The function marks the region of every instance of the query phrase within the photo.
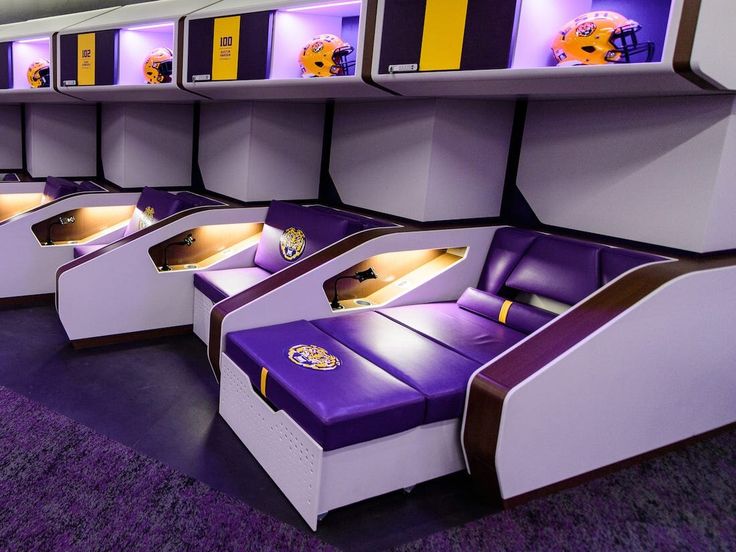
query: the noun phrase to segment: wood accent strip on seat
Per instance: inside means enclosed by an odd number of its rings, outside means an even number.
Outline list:
[[[649,295],[669,282],[686,274],[725,267],[736,266],[736,252],[731,251],[642,267],[626,275],[581,304],[574,310],[557,320],[504,356],[493,362],[475,376],[470,385],[464,426],[463,441],[471,475],[483,492],[495,501],[501,501],[495,459],[501,419],[505,398],[513,388],[540,370],[587,337]]]

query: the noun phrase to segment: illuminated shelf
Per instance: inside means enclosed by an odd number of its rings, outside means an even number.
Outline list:
[[[115,231],[119,230],[127,226],[134,211],[134,205],[114,205],[109,206],[83,207],[65,212],[35,224],[31,229],[39,243],[45,247],[64,246],[82,244],[87,244]],[[62,217],[74,217],[74,224],[58,225],[54,228],[53,235],[54,244],[49,246],[45,245],[48,235],[48,226],[58,221]]]
[[[425,96],[505,96],[552,97],[695,94],[736,89],[736,61],[725,43],[716,39],[736,24],[736,11],[716,2],[687,2],[683,0],[651,0],[636,3],[626,0],[501,0],[497,2],[469,3],[461,18],[450,16],[454,11],[464,10],[465,3],[457,3],[453,9],[436,2],[433,12],[422,3],[379,1],[371,74],[374,81],[402,95]],[[641,44],[652,42],[654,48],[651,62],[642,54],[633,55],[631,63],[558,66],[551,49],[554,38],[568,22],[585,13],[597,10],[618,12],[642,25],[636,36]],[[444,17],[438,17],[437,9],[445,11]]]
[[[364,50],[366,32],[372,33],[372,29],[366,29],[366,17],[368,2],[364,0],[342,0],[324,1],[290,0],[254,2],[245,0],[222,0],[187,17],[184,37],[188,52],[184,63],[184,87],[211,98],[219,99],[313,98],[386,96],[385,92],[366,84],[361,76],[366,55],[371,53]],[[347,58],[351,65],[347,74],[329,77],[302,78],[298,55],[310,40],[321,34],[331,34],[339,37],[355,49]]]
[[[377,276],[376,280],[367,280],[360,282],[348,279],[339,281],[338,288],[338,297],[343,309],[352,309],[382,306],[390,302],[429,281],[464,259],[467,252],[467,247],[456,248],[409,251],[386,253],[367,259],[325,282],[323,287],[327,300],[332,302],[335,278],[352,275],[372,267]]]
[[[181,88],[176,81],[182,54],[179,50],[181,29],[179,23],[185,15],[210,4],[216,0],[160,0],[152,2],[134,4],[121,7],[75,25],[68,26],[57,36],[58,86],[63,92],[85,100],[98,101],[118,101],[129,100],[166,101],[196,98]],[[143,68],[146,57],[157,48],[170,49],[173,54],[170,82],[148,84],[144,76]]]
[[[178,234],[174,237],[149,249],[149,254],[154,265],[159,272],[164,273],[204,269],[215,265],[226,259],[257,245],[260,239],[263,223],[237,223],[205,226],[192,229]],[[169,271],[162,271],[162,267],[164,255],[164,248],[170,245],[168,259]],[[194,238],[192,246],[176,245],[177,241],[183,240],[189,233]]]
[[[32,20],[0,26],[0,99],[3,103],[14,102],[67,102],[75,100],[55,91],[52,82],[55,69],[51,45],[56,33],[67,26],[76,24],[92,17],[108,12],[114,8],[108,8]],[[48,60],[49,66],[49,87],[33,88],[27,80],[27,72],[30,65],[38,59]]]

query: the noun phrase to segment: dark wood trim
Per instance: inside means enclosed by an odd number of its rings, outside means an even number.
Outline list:
[[[683,259],[641,267],[630,273],[578,306],[575,310],[560,318],[501,358],[493,362],[475,376],[470,385],[463,437],[463,442],[471,474],[483,491],[499,502],[498,481],[495,465],[496,450],[505,398],[512,389],[641,300],[674,279],[690,273],[732,266],[736,266],[736,253],[731,252]]]
[[[372,68],[373,54],[375,42],[375,34],[378,24],[377,20],[378,0],[368,0],[366,3],[365,26],[363,50],[361,54],[361,78],[367,84],[394,96],[400,96],[402,95],[375,82],[372,77]]]
[[[147,330],[143,330],[134,332],[74,340],[71,340],[72,347],[77,350],[106,346],[137,341],[148,340],[174,336],[191,334],[193,330],[193,324]]]
[[[681,19],[675,47],[673,62],[673,68],[677,74],[701,88],[705,90],[721,90],[716,86],[696,73],[692,67],[691,61],[695,38],[702,0],[685,0],[683,4]]]
[[[49,293],[47,294],[42,294],[22,296],[0,298],[0,310],[9,309],[26,306],[53,305],[54,303],[54,293]]]
[[[658,457],[670,452],[680,450],[686,447],[709,439],[732,430],[736,429],[736,422],[734,422],[699,435],[693,436],[682,440],[597,469],[533,491],[503,501],[503,507],[508,508],[513,508],[524,504],[528,502],[593,480]]]

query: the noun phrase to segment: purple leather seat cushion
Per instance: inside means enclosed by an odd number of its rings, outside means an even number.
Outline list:
[[[78,258],[85,255],[96,251],[105,247],[110,244],[96,244],[94,245],[78,245],[74,247],[74,258]]]
[[[327,451],[401,432],[420,425],[424,415],[424,397],[418,392],[354,352],[306,321],[298,321],[285,324],[236,332],[227,334],[225,352],[249,377],[251,382],[257,389],[261,388],[262,366],[268,370],[265,396],[276,408],[284,410],[291,417]],[[333,370],[321,371],[301,366],[289,360],[288,353],[291,348],[300,345],[314,345],[322,348],[339,359],[340,365]]]
[[[270,205],[265,221],[262,235],[255,256],[255,264],[270,272],[276,272],[299,260],[304,258],[345,237],[355,230],[355,225],[344,218],[299,205],[274,200]],[[281,250],[280,242],[283,232],[290,228],[294,228],[303,232],[306,242],[302,253],[292,260],[285,259]]]
[[[532,333],[556,317],[555,313],[522,303],[509,301],[510,307],[502,314],[506,300],[496,295],[473,288],[468,288],[457,301],[459,307],[494,321],[508,326],[523,333],[528,334]]]
[[[245,290],[249,288],[270,276],[270,273],[258,267],[250,267],[221,270],[216,270],[196,273],[194,276],[194,287],[199,290],[215,303]]]
[[[489,320],[460,308],[455,302],[412,305],[382,309],[378,312],[428,337],[481,364],[488,362],[525,337],[523,333]]]
[[[145,187],[140,194],[134,213],[123,236],[127,236],[165,218],[174,214],[187,206],[180,201],[175,195],[168,192]]]
[[[43,194],[50,199],[56,199],[80,191],[79,185],[72,181],[62,178],[49,176],[46,181],[43,191]]]
[[[532,244],[541,234],[514,228],[501,228],[495,233],[482,275],[480,279],[479,288],[496,294],[500,291],[509,275],[524,254]]]
[[[363,312],[314,321],[314,325],[368,360],[421,393],[426,399],[425,423],[462,417],[467,383],[473,372],[479,367],[479,363],[469,359],[418,333],[376,312]]]
[[[20,179],[16,173],[7,173],[3,175],[2,180],[6,182],[12,181],[16,182],[21,180]]]

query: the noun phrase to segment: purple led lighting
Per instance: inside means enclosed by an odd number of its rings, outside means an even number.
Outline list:
[[[126,28],[126,30],[131,31],[137,31],[155,29],[165,28],[169,28],[169,27],[173,28],[174,22],[166,22],[164,23],[160,23],[148,24],[131,27]]]
[[[24,44],[29,43],[33,43],[47,41],[47,42],[50,40],[49,37],[41,37],[39,38],[26,39],[22,40],[16,41],[18,43],[22,43]]]
[[[340,6],[355,5],[360,4],[362,0],[352,0],[350,1],[337,2],[318,4],[314,5],[291,8],[287,8],[282,11],[293,12],[324,9],[326,9]]]

